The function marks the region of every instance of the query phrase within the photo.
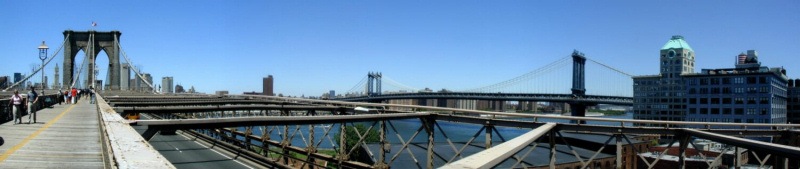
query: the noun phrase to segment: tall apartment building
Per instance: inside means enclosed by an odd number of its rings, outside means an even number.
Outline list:
[[[162,93],[172,93],[174,92],[173,77],[162,77],[161,90]]]
[[[737,61],[734,68],[712,69],[704,69],[698,73],[694,73],[694,52],[681,36],[675,36],[661,49],[660,62],[660,75],[634,76],[634,119],[672,121],[723,122],[756,123],[786,123],[786,102],[787,94],[786,89],[787,79],[784,68],[769,68],[761,65],[756,51],[750,49],[747,54],[741,54],[736,57]]]
[[[55,67],[54,77],[53,82],[54,82],[52,88],[55,89],[61,89],[61,86],[59,82],[60,77],[58,64],[56,64]]]
[[[154,90],[153,88],[148,85],[148,83],[151,84],[153,84],[153,82],[151,74],[147,73],[142,73],[143,79],[138,76],[136,76],[136,83],[137,91],[148,92],[153,92]]]
[[[796,79],[792,80],[789,80],[788,84],[787,93],[787,122],[793,124],[800,124],[800,79]]]
[[[268,77],[263,78],[262,90],[262,94],[265,95],[274,96],[274,89],[273,82],[274,84],[274,79],[272,75],[268,75]]]
[[[120,79],[122,79],[120,82],[120,90],[126,91],[131,89],[130,76],[130,65],[127,63],[123,63],[121,64],[120,73]]]

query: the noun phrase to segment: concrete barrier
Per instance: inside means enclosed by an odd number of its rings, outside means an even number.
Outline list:
[[[97,94],[97,106],[101,123],[101,133],[104,145],[104,155],[107,167],[126,169],[135,169],[139,168],[144,169],[167,168],[171,169],[175,168],[168,160],[150,145],[148,141],[144,140],[138,132],[129,125],[129,121],[123,118],[107,104],[101,95]]]

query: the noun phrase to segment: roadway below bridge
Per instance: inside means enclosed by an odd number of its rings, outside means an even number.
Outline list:
[[[221,168],[230,169],[244,169],[263,168],[263,166],[254,163],[244,158],[236,158],[237,155],[229,152],[217,146],[214,146],[210,143],[203,141],[182,131],[178,131],[175,135],[166,135],[158,134],[149,140],[150,145],[168,160],[177,168],[182,168],[191,169],[202,168],[217,169]],[[132,126],[139,134],[143,134],[148,126]],[[143,116],[142,120],[148,120],[149,118]]]

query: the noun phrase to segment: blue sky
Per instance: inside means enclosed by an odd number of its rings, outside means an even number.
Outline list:
[[[800,58],[795,57],[800,40],[800,1],[645,1],[350,1],[56,1],[0,1],[0,76],[10,76],[15,72],[30,72],[30,65],[40,63],[36,48],[44,39],[51,46],[51,54],[63,40],[62,32],[67,29],[82,31],[90,29],[92,20],[97,23],[96,31],[122,31],[121,44],[135,65],[139,65],[159,83],[162,76],[174,76],[176,84],[195,87],[198,91],[212,93],[217,90],[228,90],[232,93],[261,90],[261,78],[269,74],[275,76],[275,92],[290,95],[319,95],[330,90],[345,91],[351,88],[370,71],[380,71],[386,76],[413,87],[439,89],[465,89],[489,85],[521,75],[568,55],[576,48],[594,59],[636,75],[658,74],[658,50],[674,35],[681,34],[696,52],[696,69],[733,67],[734,56],[749,49],[758,49],[761,61],[765,66],[786,68],[790,78],[800,78]],[[105,65],[108,61],[100,54],[97,65]],[[46,74],[52,78],[53,65],[48,65]],[[63,62],[63,55],[59,54],[52,64]],[[105,72],[101,71],[100,79],[105,79]]]

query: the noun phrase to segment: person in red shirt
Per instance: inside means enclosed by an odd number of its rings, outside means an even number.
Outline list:
[[[71,94],[72,98],[72,104],[75,104],[77,102],[77,98],[76,95],[77,97],[77,92],[76,88],[72,88]]]

